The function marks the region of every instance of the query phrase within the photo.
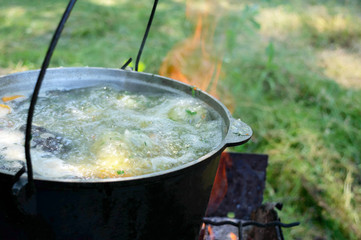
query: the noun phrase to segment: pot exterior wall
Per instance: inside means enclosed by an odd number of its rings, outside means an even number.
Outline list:
[[[196,239],[206,210],[220,156],[217,154],[197,164],[179,171],[156,177],[137,180],[94,183],[74,183],[43,181],[35,181],[36,188],[37,216],[31,216],[25,215],[19,211],[11,194],[12,176],[0,174],[0,185],[3,192],[0,201],[0,239],[148,239]]]

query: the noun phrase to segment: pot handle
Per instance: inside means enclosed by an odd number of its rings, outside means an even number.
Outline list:
[[[51,58],[66,22],[69,17],[72,10],[77,0],[70,0],[67,6],[59,23],[51,41],[47,52],[40,70],[32,96],[28,112],[25,135],[25,147],[26,169],[24,167],[18,171],[14,178],[14,183],[12,187],[12,192],[18,205],[19,210],[28,214],[32,215],[36,215],[35,193],[35,189],[33,177],[33,171],[30,150],[30,146],[32,125],[32,121],[37,100],[38,96],[45,74],[50,62]]]
[[[32,127],[32,121],[36,103],[41,86],[52,56],[62,32],[64,28],[66,22],[69,17],[72,10],[77,0],[70,0],[61,19],[59,23],[51,41],[49,47],[42,64],[36,84],[34,89],[29,108],[27,121],[25,135],[25,147],[26,169],[25,166],[15,175],[14,179],[14,183],[12,187],[12,192],[18,203],[23,201],[18,200],[24,195],[23,192],[25,192],[25,202],[29,202],[34,194],[35,190],[31,157],[30,151],[30,147]],[[135,70],[138,71],[138,66],[140,59],[154,16],[158,2],[158,0],[154,0],[154,2],[152,10],[146,29],[137,57],[136,61]],[[123,65],[122,70],[131,62],[131,58]],[[33,209],[31,211],[27,211],[33,213],[37,211]]]
[[[226,146],[229,147],[240,145],[248,141],[251,137],[253,133],[252,129],[247,124],[243,122],[239,119],[230,118],[230,125],[226,138],[225,137]]]

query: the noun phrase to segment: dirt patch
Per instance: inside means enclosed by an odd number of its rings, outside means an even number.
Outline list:
[[[0,68],[0,76],[6,75],[10,73],[10,70],[8,69]]]
[[[320,64],[324,69],[324,72],[326,76],[334,80],[341,85],[350,88],[361,88],[361,68],[358,66],[361,61],[361,54],[356,52],[351,52],[344,49],[338,48],[340,49],[328,50],[324,50],[319,54]]]

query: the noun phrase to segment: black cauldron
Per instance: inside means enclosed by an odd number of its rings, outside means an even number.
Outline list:
[[[69,89],[103,85],[111,85],[123,90],[143,92],[162,92],[193,95],[207,104],[221,115],[225,123],[225,128],[221,129],[224,137],[222,143],[215,149],[202,157],[184,165],[168,170],[140,176],[111,179],[91,180],[80,180],[48,179],[40,177],[35,177],[33,182],[35,191],[29,200],[23,193],[14,193],[15,172],[0,169],[0,239],[184,239],[196,239],[205,213],[221,153],[226,147],[242,144],[249,140],[252,134],[251,128],[239,120],[233,119],[227,109],[217,100],[203,91],[198,90],[194,91],[192,86],[167,78],[150,74],[116,69],[94,68],[59,68],[48,69],[44,81],[42,91],[61,88]],[[29,71],[0,77],[0,96],[10,92],[26,92],[29,96],[40,71]],[[25,181],[26,174],[20,177]]]

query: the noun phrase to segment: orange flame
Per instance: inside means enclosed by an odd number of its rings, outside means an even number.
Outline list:
[[[228,234],[228,237],[232,240],[236,240],[239,238],[235,235],[237,234],[235,234],[232,232]]]
[[[226,195],[228,188],[228,184],[227,180],[226,169],[232,167],[232,160],[230,156],[227,152],[223,152],[219,163],[216,175],[211,194],[210,200],[208,204],[207,211],[207,215],[212,215],[216,211]]]
[[[211,240],[214,240],[215,239],[215,235],[214,234],[211,226],[209,225],[208,224],[207,231],[208,229],[208,234]]]
[[[201,227],[199,235],[198,240],[204,240],[205,234],[205,228],[206,226],[204,222]]]
[[[196,25],[194,34],[173,48],[168,54],[160,67],[159,74],[165,76],[172,78],[197,87],[203,91],[207,91],[214,96],[217,97],[217,86],[221,73],[222,61],[222,57],[218,57],[214,52],[214,43],[213,43],[216,24],[216,18],[209,15],[209,9],[205,5],[198,9],[191,9],[196,4],[190,4],[190,1],[187,1],[186,17],[193,18],[192,12],[196,11]]]

